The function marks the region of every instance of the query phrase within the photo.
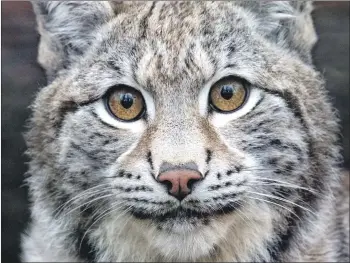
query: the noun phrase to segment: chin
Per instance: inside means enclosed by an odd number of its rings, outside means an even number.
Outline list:
[[[174,222],[173,226],[170,226],[170,223],[162,226],[162,228],[158,230],[157,236],[152,241],[152,247],[159,252],[164,261],[197,261],[198,259],[210,257],[215,251],[215,246],[219,241],[217,237],[217,233],[209,226],[200,225],[184,221],[186,222]]]
[[[136,218],[148,221],[156,229],[149,238],[152,248],[157,251],[161,257],[162,261],[187,261],[210,260],[216,253],[217,245],[227,238],[227,234],[232,223],[232,215],[206,214],[180,208],[176,210],[162,215],[161,216],[144,214],[140,213],[134,214]]]

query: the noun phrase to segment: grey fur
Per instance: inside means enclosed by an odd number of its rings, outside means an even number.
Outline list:
[[[234,261],[349,261],[349,233],[348,186],[344,187],[338,165],[341,160],[337,143],[338,120],[328,100],[322,77],[312,66],[310,52],[316,40],[310,14],[311,2],[236,2],[155,2],[115,3],[101,2],[75,3],[33,2],[40,34],[39,61],[46,71],[51,83],[40,91],[33,105],[33,114],[26,138],[30,160],[28,182],[32,204],[32,221],[22,240],[24,262],[131,261],[203,261],[215,262]],[[103,96],[113,85],[126,84],[139,89],[145,97],[147,108],[146,118],[130,124],[117,122],[101,108]],[[251,93],[246,106],[234,113],[226,115],[208,111],[208,87],[226,75],[235,75],[249,82]],[[206,177],[196,184],[191,194],[182,201],[180,210],[178,200],[167,194],[166,188],[155,180],[164,165],[178,167],[188,162]]]

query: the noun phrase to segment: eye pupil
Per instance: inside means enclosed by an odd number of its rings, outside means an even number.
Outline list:
[[[104,101],[108,111],[111,115],[120,121],[124,121],[128,122],[135,121],[141,118],[145,112],[146,107],[144,99],[141,93],[137,90],[133,88],[126,85],[117,85],[110,88],[110,90],[106,93]]]
[[[120,102],[122,106],[126,109],[128,109],[133,105],[134,101],[133,95],[129,93],[125,93],[120,96]]]
[[[247,98],[248,93],[244,80],[234,76],[230,76],[222,79],[218,81],[211,87],[208,99],[209,104],[211,108],[218,112],[223,113],[229,113],[239,109],[243,105]]]
[[[234,91],[233,87],[230,85],[224,85],[222,88],[220,93],[222,97],[226,100],[228,100],[232,98]]]

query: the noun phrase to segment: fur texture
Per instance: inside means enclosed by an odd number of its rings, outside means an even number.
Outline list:
[[[32,221],[22,240],[24,262],[133,261],[207,261],[211,262],[238,261],[349,261],[349,235],[348,186],[344,187],[338,166],[340,159],[337,137],[338,131],[337,118],[328,100],[321,75],[313,68],[310,53],[316,38],[310,14],[312,7],[310,2],[262,2],[258,1],[212,2],[137,2],[133,3],[85,2],[46,2],[33,2],[41,38],[39,49],[39,61],[47,73],[50,84],[39,92],[32,108],[33,114],[26,138],[30,163],[28,182],[32,204]],[[129,123],[123,123],[111,117],[103,106],[103,96],[112,86],[126,84],[139,90],[145,98],[147,113],[143,119]],[[211,111],[207,103],[210,86],[223,77],[231,75],[245,79],[251,91],[247,103],[241,109],[229,115]],[[205,179],[194,185],[193,192],[180,202],[166,192],[166,188],[155,180],[164,162],[173,165],[193,163]]]

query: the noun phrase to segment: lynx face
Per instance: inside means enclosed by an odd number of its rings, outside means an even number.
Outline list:
[[[47,71],[51,84],[41,90],[35,103],[31,129],[27,137],[31,162],[29,183],[35,203],[45,208],[46,212],[34,212],[34,217],[45,218],[71,233],[64,238],[70,252],[80,251],[85,244],[95,253],[94,258],[102,261],[125,260],[199,260],[229,253],[235,260],[264,260],[279,259],[281,251],[293,243],[301,223],[307,215],[311,222],[317,209],[317,194],[323,191],[329,176],[321,171],[332,164],[318,161],[324,153],[334,159],[338,151],[333,147],[335,124],[331,121],[320,120],[324,115],[333,115],[323,96],[322,83],[310,65],[309,52],[314,42],[314,32],[304,39],[297,22],[289,22],[298,36],[298,43],[293,35],[285,35],[279,16],[261,18],[258,14],[269,14],[273,8],[261,7],[261,13],[256,13],[257,3],[200,3],[196,2],[124,4],[92,3],[46,3],[35,6],[42,38],[39,60]],[[281,5],[286,19],[296,19],[306,6]]]

